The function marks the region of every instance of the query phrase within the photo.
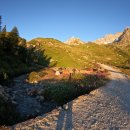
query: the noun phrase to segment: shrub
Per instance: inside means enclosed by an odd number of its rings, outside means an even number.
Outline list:
[[[29,82],[32,83],[39,80],[40,78],[39,74],[37,73],[39,72],[31,72],[29,75]]]
[[[104,85],[106,81],[106,78],[100,77],[99,77],[96,75],[89,75],[87,76],[79,75],[75,74],[77,75],[72,75],[72,80],[59,82],[60,83],[56,83],[52,85],[48,85],[44,90],[42,94],[45,98],[47,100],[53,100],[59,104],[62,105],[75,98],[81,95],[88,93],[93,90]],[[82,80],[81,78],[82,76]]]
[[[14,105],[6,101],[1,97],[0,98],[0,125],[4,125],[2,124],[7,125],[11,125],[17,122],[18,122],[19,119],[20,121],[20,117],[19,113],[17,113]]]
[[[53,100],[59,104],[61,105],[67,102],[72,99],[76,96],[75,93],[74,85],[68,82],[64,83],[63,83],[52,85],[54,86],[49,86],[46,88],[45,89],[43,92],[43,94],[45,98],[45,99],[49,100]]]

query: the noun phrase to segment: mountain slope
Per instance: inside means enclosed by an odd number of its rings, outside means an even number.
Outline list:
[[[117,43],[120,44],[126,45],[130,45],[130,28],[126,28],[123,32],[122,34],[118,39]]]
[[[99,44],[106,44],[111,43],[118,39],[122,34],[122,32],[117,32],[119,33],[105,35],[103,38],[100,38],[94,41],[94,43]]]
[[[72,37],[69,39],[68,39],[65,43],[69,45],[79,45],[84,44],[86,43],[82,41],[78,38]]]
[[[46,56],[51,57],[51,61],[50,65],[52,65],[56,63],[56,66],[63,67],[81,68],[86,67],[91,67],[94,62],[99,62],[108,64],[116,66],[122,66],[123,63],[128,60],[128,58],[127,54],[125,54],[124,50],[122,50],[114,45],[98,45],[93,43],[89,44],[82,44],[77,46],[69,45],[63,43],[54,39],[48,38],[38,38],[34,39],[29,42],[28,41],[28,45],[35,45],[38,49],[43,50],[44,50]]]
[[[55,39],[49,38],[39,38],[31,40],[28,44],[36,45],[37,48],[43,50],[45,50],[45,55],[48,55],[46,56],[51,57],[50,64],[50,66],[54,64],[58,65],[56,66],[69,67],[76,67],[80,66],[81,62],[79,61],[80,62],[76,62],[75,55],[76,57],[76,53],[74,53],[72,47],[59,41]],[[39,42],[39,45],[36,44]]]

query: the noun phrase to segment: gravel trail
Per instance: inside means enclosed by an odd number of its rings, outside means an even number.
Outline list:
[[[111,81],[105,86],[93,91],[89,94],[84,95],[68,103],[69,109],[65,110],[61,108],[55,109],[51,112],[43,115],[44,116],[38,116],[37,118],[29,120],[25,122],[17,124],[12,127],[12,130],[65,130],[90,130],[109,129],[113,130],[118,129],[129,130],[130,128],[130,80],[127,75],[123,74],[118,70],[114,69],[111,67],[104,65],[101,66],[110,71],[110,75]]]

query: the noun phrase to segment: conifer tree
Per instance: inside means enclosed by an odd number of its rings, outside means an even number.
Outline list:
[[[5,25],[2,30],[2,32],[6,32],[6,25]]]
[[[19,36],[19,32],[16,26],[14,27],[13,28],[11,31],[13,33],[18,36]]]

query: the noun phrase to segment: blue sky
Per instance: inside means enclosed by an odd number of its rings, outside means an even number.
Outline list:
[[[6,25],[7,26],[7,30],[9,31],[14,27],[12,26],[17,26],[19,30],[20,36],[23,37],[28,40],[38,37],[50,37],[58,39],[62,41],[65,41],[72,36],[78,37],[82,39],[80,40],[87,41],[92,41],[105,35],[106,34],[119,32],[124,30],[125,27],[129,27],[130,25],[130,0],[0,0],[0,16],[1,14],[3,19],[2,22],[2,26]]]

